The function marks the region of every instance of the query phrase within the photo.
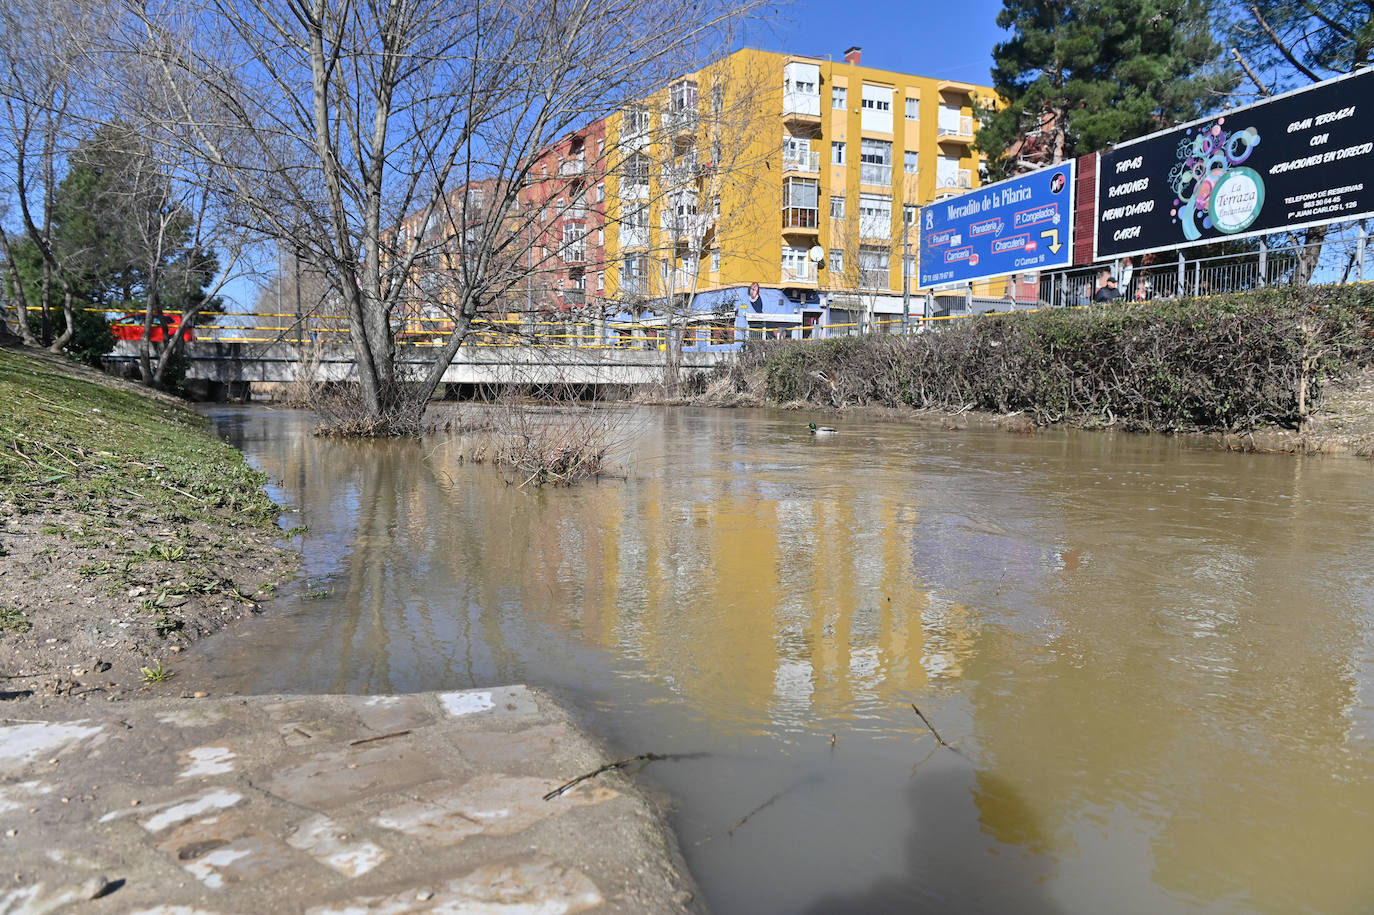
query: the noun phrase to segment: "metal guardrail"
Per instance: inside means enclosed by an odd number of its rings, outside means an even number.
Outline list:
[[[1291,245],[1272,246],[1258,250],[1203,258],[1134,263],[1126,276],[1117,264],[1119,304],[1144,303],[1159,299],[1229,293],[1289,284],[1302,277],[1297,265],[1303,251]],[[486,320],[469,331],[467,347],[525,346],[540,349],[579,348],[662,348],[663,318],[649,320],[552,323],[531,318]],[[987,313],[987,299],[975,299],[981,308],[947,315],[912,317],[873,315],[866,325],[850,322],[800,326],[794,315],[780,316],[774,327],[707,324],[695,316],[685,331],[689,346],[730,347],[747,340],[824,338],[866,332],[919,332],[926,328]],[[199,340],[229,343],[331,344],[344,342],[349,335],[345,316],[328,314],[259,313],[216,309],[198,314],[215,322],[194,327]],[[1091,306],[1102,264],[1040,274],[1034,299],[1006,300],[1007,310],[1029,311],[1052,307]],[[1319,283],[1337,284],[1374,279],[1374,257],[1363,241],[1345,237],[1325,242],[1313,276]],[[442,317],[408,318],[398,338],[408,345],[426,347],[443,345],[452,320]],[[967,295],[958,289],[934,293],[940,299]],[[922,293],[911,296],[914,308],[926,295]],[[165,311],[167,318],[180,318],[180,311]],[[766,314],[757,320],[766,326]]]

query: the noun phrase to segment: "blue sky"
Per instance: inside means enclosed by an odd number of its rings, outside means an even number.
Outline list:
[[[991,53],[993,46],[1008,36],[997,27],[995,19],[1002,8],[1002,0],[906,0],[850,0],[842,3],[835,0],[797,0],[765,10],[767,18],[750,25],[742,42],[749,47],[841,60],[847,48],[858,44],[863,50],[862,63],[875,68],[936,78],[961,80],[984,85],[990,84]],[[232,283],[225,294],[247,307],[257,294],[254,282],[244,281]]]
[[[841,59],[848,46],[862,46],[865,66],[930,77],[960,80],[989,85],[992,46],[1008,37],[995,23],[1002,6],[1001,0],[848,0],[799,0],[776,8],[776,17],[769,23],[751,26],[745,40],[746,45],[775,51]]]

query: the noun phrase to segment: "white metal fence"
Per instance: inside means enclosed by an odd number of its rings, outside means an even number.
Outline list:
[[[1374,259],[1358,225],[1335,228],[1320,245],[1302,245],[1288,239],[1269,239],[1249,244],[1249,250],[1191,258],[1184,252],[1132,258],[1113,263],[1042,273],[1039,279],[1038,302],[1054,306],[1087,305],[1101,286],[1104,268],[1115,281],[1116,293],[1122,302],[1140,302],[1160,298],[1198,296],[1254,290],[1268,286],[1300,284],[1326,285],[1374,280]]]

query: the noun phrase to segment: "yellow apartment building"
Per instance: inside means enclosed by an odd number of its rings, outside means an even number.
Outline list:
[[[793,301],[826,309],[831,324],[871,321],[879,329],[902,309],[904,251],[913,299],[919,242],[917,206],[979,187],[979,157],[974,151],[974,101],[993,99],[993,89],[971,83],[905,74],[862,65],[860,48],[850,48],[840,60],[744,49],[670,84],[660,92],[588,128],[604,135],[603,180],[595,215],[602,226],[593,294],[609,303],[690,301],[702,292],[758,285],[779,290]]]

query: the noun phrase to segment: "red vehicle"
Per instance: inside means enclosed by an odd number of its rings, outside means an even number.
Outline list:
[[[137,341],[143,339],[145,313],[130,313],[110,323],[111,331],[117,340]],[[151,326],[149,339],[153,342],[164,342],[178,331],[181,321],[181,315],[163,315]],[[183,340],[190,343],[194,338],[194,326],[181,330]]]

